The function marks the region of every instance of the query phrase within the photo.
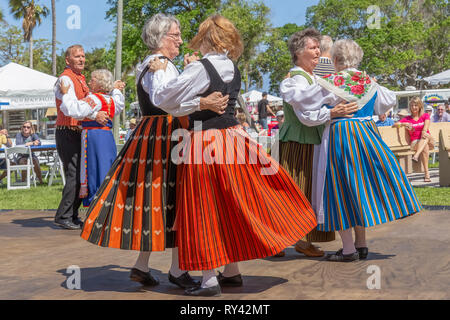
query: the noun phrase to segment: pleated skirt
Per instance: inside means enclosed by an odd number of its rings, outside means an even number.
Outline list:
[[[351,119],[337,122],[331,125],[324,193],[324,224],[319,225],[318,229],[323,231],[338,230],[344,230],[357,226],[369,227],[406,217],[421,211],[422,207],[410,183],[394,155],[389,148],[383,141],[374,122]]]
[[[191,142],[184,150],[184,164],[180,165],[180,183],[177,196],[177,219],[176,226],[179,251],[180,268],[184,270],[207,270],[216,268],[230,263],[267,257],[275,254],[295,243],[315,228],[317,224],[316,217],[309,202],[300,189],[286,171],[274,160],[239,126],[227,129],[199,131],[191,133]]]
[[[290,175],[300,188],[310,202],[312,198],[312,178],[314,155],[314,144],[301,144],[297,142],[289,141],[287,142],[280,142],[280,163],[282,166]],[[317,231],[317,227],[306,236],[306,240],[310,242],[328,242],[336,240],[334,231],[328,232]]]
[[[96,245],[127,250],[146,251],[162,251],[175,245],[175,234],[172,229],[175,220],[176,186],[177,167],[170,159],[170,153],[175,143],[171,141],[171,135],[174,130],[182,127],[182,120],[187,126],[187,121],[169,116],[153,116],[143,118],[117,157],[96,195],[88,210],[81,236],[84,239]]]

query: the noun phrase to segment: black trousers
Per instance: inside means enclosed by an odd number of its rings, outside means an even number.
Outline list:
[[[62,198],[55,217],[55,221],[68,220],[72,221],[78,218],[78,210],[83,200],[79,198],[80,184],[80,168],[81,146],[81,133],[68,129],[57,129],[55,135],[57,150],[59,157],[63,164],[66,182],[62,194]]]

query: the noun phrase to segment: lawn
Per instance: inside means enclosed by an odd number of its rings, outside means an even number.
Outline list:
[[[54,184],[50,187],[43,185],[23,190],[12,190],[8,191],[5,184],[0,186],[0,209],[11,209],[34,210],[42,210],[57,209],[60,201],[63,187],[61,183],[57,184]],[[422,188],[415,188],[416,193],[423,205],[434,206],[450,206],[450,188],[445,188],[426,187]]]

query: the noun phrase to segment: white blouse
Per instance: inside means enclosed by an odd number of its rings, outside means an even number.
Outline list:
[[[199,60],[189,64],[181,74],[177,77],[169,80],[165,75],[164,70],[159,70],[154,73],[153,78],[153,84],[150,88],[149,96],[154,105],[173,115],[186,115],[200,110],[200,95],[206,91],[210,85],[210,79],[206,70]],[[229,83],[234,79],[234,63],[228,58],[226,54],[208,53],[203,57],[210,61],[217,71],[224,82]]]
[[[335,106],[344,100],[343,99],[317,84],[309,85],[305,78],[301,76],[285,79],[280,86],[280,91],[283,99],[292,106],[297,116],[301,122],[308,126],[316,126],[325,123],[330,120],[330,110],[325,105]],[[381,114],[387,112],[396,102],[396,94],[383,86],[376,84],[377,88],[377,97],[374,108],[374,114]],[[349,69],[356,71],[356,69]]]
[[[91,93],[83,99],[79,100],[75,96],[68,93],[62,97],[62,103],[60,107],[61,111],[67,116],[73,117],[78,120],[82,120],[88,118],[94,120],[102,107],[102,103],[95,95]],[[120,90],[114,89],[110,96],[104,95],[106,101],[110,103],[110,99],[114,99],[115,109],[115,116],[121,113],[125,105],[125,99],[123,95]]]

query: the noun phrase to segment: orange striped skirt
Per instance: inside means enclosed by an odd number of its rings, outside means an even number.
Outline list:
[[[175,247],[175,235],[171,228],[175,220],[176,186],[177,167],[170,159],[170,153],[174,144],[171,140],[171,134],[176,129],[188,125],[184,118],[174,118],[170,116],[154,116],[143,118],[117,157],[88,210],[81,236],[84,239],[99,246],[140,251],[163,251],[167,247]]]
[[[315,228],[317,224],[316,217],[307,199],[287,172],[274,160],[239,126],[227,129],[192,132],[190,144],[185,149],[184,163],[180,167],[180,183],[177,193],[177,217],[176,226],[179,251],[180,268],[184,270],[210,270],[234,262],[262,258],[273,255],[295,243]]]

